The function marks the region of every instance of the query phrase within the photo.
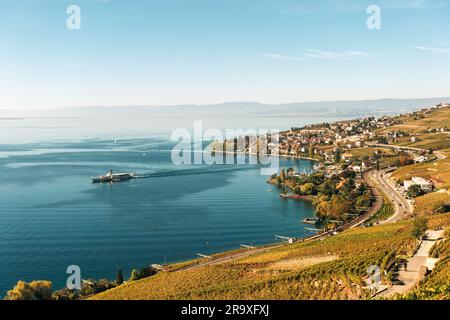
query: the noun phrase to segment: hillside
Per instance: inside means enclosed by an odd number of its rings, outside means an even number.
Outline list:
[[[398,256],[411,255],[417,243],[411,236],[411,220],[396,223],[351,230],[323,240],[287,245],[225,264],[202,267],[174,272],[161,272],[156,276],[128,283],[92,297],[92,299],[366,299],[370,298],[370,291],[365,289],[366,270],[371,265],[379,265],[382,271]],[[432,216],[428,225],[437,228],[441,228],[450,225],[450,214]],[[432,273],[435,284],[448,286],[448,278],[438,276]],[[448,268],[442,266],[437,272],[448,272]]]

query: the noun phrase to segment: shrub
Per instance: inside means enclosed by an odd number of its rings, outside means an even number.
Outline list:
[[[18,281],[12,290],[8,290],[5,300],[52,300],[52,282],[48,281],[33,281],[30,283],[23,281]]]

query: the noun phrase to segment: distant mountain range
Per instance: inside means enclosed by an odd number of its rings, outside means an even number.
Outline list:
[[[217,104],[205,105],[182,105],[160,106],[138,106],[134,105],[124,106],[106,106],[74,107],[49,110],[30,111],[26,113],[36,116],[48,116],[49,112],[53,116],[72,116],[109,115],[114,116],[139,114],[144,116],[148,114],[162,116],[175,116],[179,117],[192,116],[219,116],[223,115],[232,116],[249,116],[268,117],[275,116],[279,117],[308,116],[326,116],[353,117],[387,114],[396,114],[406,112],[424,107],[428,107],[443,102],[443,103],[450,102],[450,97],[440,97],[438,98],[407,99],[350,100],[346,101],[328,101],[308,102],[277,104],[266,104],[255,102],[229,102]]]

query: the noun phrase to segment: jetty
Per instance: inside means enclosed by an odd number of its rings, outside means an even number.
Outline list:
[[[306,224],[314,225],[319,222],[319,218],[313,217],[307,217],[302,220],[303,223]]]
[[[282,198],[299,199],[304,199],[302,200],[307,199],[305,200],[309,199],[310,199],[309,196],[302,195],[292,194],[281,193],[280,196]]]
[[[275,239],[276,238],[286,241],[290,244],[291,244],[297,241],[297,238],[293,237],[282,236],[280,235],[275,235]]]

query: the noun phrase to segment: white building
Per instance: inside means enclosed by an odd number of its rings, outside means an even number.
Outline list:
[[[404,186],[407,191],[412,185],[419,185],[424,192],[431,192],[433,189],[433,185],[429,180],[419,177],[413,177],[412,180],[405,180],[404,182]]]
[[[427,159],[427,158],[423,156],[415,156],[414,158],[414,162],[418,163],[422,163],[428,160]]]

